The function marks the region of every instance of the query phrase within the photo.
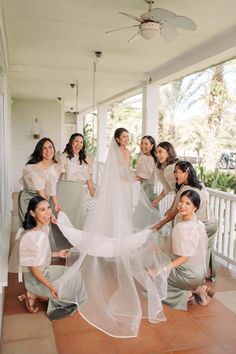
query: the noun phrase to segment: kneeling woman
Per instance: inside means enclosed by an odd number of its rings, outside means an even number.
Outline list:
[[[62,266],[54,266],[50,265],[51,261],[51,257],[58,257],[65,258],[70,250],[63,250],[56,252],[51,252],[48,236],[48,226],[52,212],[49,203],[42,196],[35,196],[30,201],[23,225],[23,231],[20,236],[19,251],[19,264],[24,274],[24,283],[27,290],[25,294],[21,295],[19,299],[25,302],[28,311],[32,313],[38,312],[38,308],[34,305],[37,299],[48,300],[48,305],[47,312],[48,316],[51,320],[61,318],[70,315],[86,302],[86,293],[83,281],[80,272],[76,274],[67,293],[63,295],[63,299],[59,299],[57,290],[52,283],[57,279],[66,271],[66,267]]]
[[[168,279],[168,288],[167,297],[163,302],[174,308],[181,310],[187,310],[187,303],[193,296],[200,305],[206,305],[209,301],[209,297],[214,295],[213,291],[205,285],[201,285],[205,282],[206,273],[207,237],[205,228],[203,223],[197,220],[195,213],[198,209],[200,205],[200,197],[198,193],[192,190],[187,190],[182,193],[178,204],[178,213],[175,219],[175,225],[172,231],[171,239],[172,243],[172,262],[163,271],[170,271]],[[161,271],[155,273],[155,270],[149,268],[148,272],[158,280],[158,273]]]

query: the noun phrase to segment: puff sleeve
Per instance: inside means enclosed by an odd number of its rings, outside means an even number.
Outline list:
[[[186,222],[180,222],[175,225],[172,232],[172,241],[173,253],[178,256],[187,256],[191,257],[196,255],[198,248],[200,235],[197,223],[193,221],[190,221]]]
[[[41,266],[47,266],[50,264],[49,257],[51,258],[51,253],[49,241],[48,236],[44,232],[40,231],[29,231],[22,237],[19,248],[19,262],[20,266],[24,267]]]

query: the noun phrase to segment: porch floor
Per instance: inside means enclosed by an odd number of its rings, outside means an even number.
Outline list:
[[[96,354],[125,354],[129,353],[140,354],[162,354],[166,353],[185,354],[221,354],[225,353],[236,354],[236,271],[228,270],[218,263],[216,282],[210,284],[216,291],[216,295],[205,308],[196,304],[190,305],[188,312],[178,311],[164,306],[167,321],[156,324],[151,324],[146,320],[142,320],[138,338],[128,339],[119,339],[113,338],[101,332],[86,322],[78,313],[68,318],[51,322],[46,318],[45,307],[42,303],[40,312],[34,315],[27,313],[23,304],[18,301],[17,296],[23,292],[23,285],[18,283],[16,275],[9,274],[9,285],[6,290],[4,312],[2,347],[2,354]]]

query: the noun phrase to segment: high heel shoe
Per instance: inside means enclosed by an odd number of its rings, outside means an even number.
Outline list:
[[[17,297],[22,303],[24,300],[27,311],[34,314],[38,312],[39,311],[39,307],[35,307],[34,305],[35,305],[36,298],[34,297],[27,291],[27,292]]]
[[[204,285],[200,286],[195,290],[192,292],[196,302],[201,305],[204,306],[206,306],[209,302],[211,297],[213,297],[215,293],[213,289],[209,287],[205,286],[207,285]]]

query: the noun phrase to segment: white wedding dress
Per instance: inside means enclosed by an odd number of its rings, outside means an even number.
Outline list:
[[[62,277],[55,282],[61,298],[69,292],[73,293],[73,283],[74,275],[80,269],[85,284],[87,295],[87,302],[80,310],[81,315],[92,325],[111,336],[123,338],[134,337],[138,335],[139,328],[142,317],[146,317],[151,322],[156,323],[165,319],[161,301],[166,297],[167,285],[166,272],[161,273],[154,281],[147,273],[147,267],[162,268],[170,262],[169,258],[162,254],[158,246],[157,237],[149,228],[134,234],[132,219],[132,184],[133,178],[130,170],[115,140],[113,139],[104,169],[101,185],[95,196],[95,205],[89,213],[82,231],[73,228],[65,214],[59,212],[58,225],[62,232],[72,245],[81,252],[79,259],[69,267]],[[144,297],[143,292],[144,288],[148,296]]]

